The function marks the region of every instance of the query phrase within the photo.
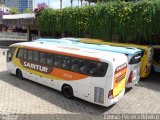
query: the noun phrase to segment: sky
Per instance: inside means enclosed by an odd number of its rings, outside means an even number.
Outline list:
[[[57,9],[60,8],[60,0],[35,0],[35,5],[37,5],[39,3],[43,3],[44,1],[49,7]],[[62,7],[65,8],[63,7],[67,7],[71,6],[70,1],[71,0],[62,0]],[[78,6],[78,0],[74,0],[76,1],[73,1],[73,6]],[[80,1],[79,4],[80,6]],[[50,5],[48,5],[48,4],[49,4]]]

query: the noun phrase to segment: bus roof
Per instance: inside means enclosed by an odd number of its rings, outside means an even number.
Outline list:
[[[160,49],[160,45],[152,45],[153,48]]]
[[[46,42],[22,42],[20,43],[16,43],[11,45],[10,47],[19,46],[23,48],[23,47],[26,48],[32,48],[38,50],[42,50],[46,51],[45,50],[60,52],[65,53],[69,53],[73,55],[73,56],[80,55],[78,56],[83,56],[83,58],[88,57],[90,57],[95,58],[99,60],[105,56],[108,56],[104,58],[106,59],[105,60],[111,61],[112,60],[113,62],[113,58],[119,58],[117,59],[124,57],[124,55],[122,54],[111,52],[96,50],[84,48],[78,47],[74,47],[73,45],[59,44],[50,44]]]
[[[88,48],[99,50],[106,51],[115,52],[124,54],[131,55],[135,54],[137,52],[141,52],[141,50],[136,48],[130,47],[121,47],[106,45],[102,45],[90,44],[82,43],[78,43],[78,46]]]
[[[79,38],[80,43],[81,42],[88,43],[101,44],[105,44],[109,43],[109,44],[114,46],[114,45],[118,46],[127,47],[135,47],[141,49],[147,49],[147,48],[152,46],[148,45],[141,45],[130,43],[121,43],[115,42],[105,41],[98,39],[83,38],[82,38]]]
[[[129,55],[132,55],[137,52],[138,52],[142,51],[136,48],[130,47],[125,46],[127,47],[112,46],[110,45],[103,45],[95,44],[83,43],[79,42],[77,38],[63,38],[61,39],[39,39],[35,41],[40,42],[47,42],[51,44],[65,44],[63,43],[68,44],[73,44],[74,46],[81,47],[85,48],[98,50],[105,51],[115,52]]]

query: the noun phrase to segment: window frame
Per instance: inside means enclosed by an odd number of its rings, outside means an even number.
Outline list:
[[[19,53],[21,49],[22,50],[24,51],[24,49],[22,48],[18,48],[17,55],[16,53],[16,58],[21,59],[23,59],[23,55],[22,53],[22,58],[19,57]]]
[[[51,66],[54,67],[54,54],[50,53],[47,53],[46,64],[47,66]],[[48,64],[48,55],[50,55],[52,60],[52,64]]]
[[[45,63],[42,63],[41,60],[41,54],[44,54],[46,56],[47,53],[45,52],[39,52],[39,64],[47,65],[47,59],[48,58],[44,57],[45,59]]]
[[[62,56],[64,55],[58,54],[54,54],[54,64],[53,65],[54,67],[62,69]],[[55,61],[56,63],[57,58],[55,57],[60,56],[60,60],[61,64],[60,62],[60,67],[55,66]]]
[[[27,49],[23,49],[23,56],[23,60],[27,60],[28,54],[28,50]],[[26,51],[26,59],[25,56],[25,52],[24,51]]]
[[[7,62],[13,61],[11,60],[13,59],[16,49],[18,48],[16,47],[9,47],[9,49],[7,51]],[[9,58],[9,53],[11,56]],[[11,51],[11,49],[12,49],[12,50]],[[16,52],[16,54],[17,54],[17,53]]]
[[[33,62],[33,54],[33,50],[28,49],[27,52],[27,61]],[[29,51],[31,51],[32,53],[32,59],[30,60],[28,59],[29,55]]]
[[[72,71],[70,70],[71,68],[71,57],[70,56],[66,56],[62,55],[61,58],[61,67],[62,69]],[[69,59],[70,64],[69,62],[69,68],[63,68],[62,63],[63,65],[63,61],[66,60],[63,58],[68,57],[68,61],[66,58],[67,62],[68,62]],[[67,64],[68,67],[68,63]]]
[[[33,62],[38,63],[40,63],[40,52],[35,50],[33,50]],[[39,53],[38,54],[38,61],[35,61],[35,52]]]

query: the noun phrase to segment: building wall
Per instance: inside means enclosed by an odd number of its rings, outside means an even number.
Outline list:
[[[35,0],[28,0],[28,8],[33,11],[34,9],[35,4]]]
[[[4,0],[0,0],[0,4],[4,4]]]
[[[28,0],[21,0],[20,4],[19,5],[19,10],[22,12],[26,9],[28,8]]]
[[[5,0],[5,6],[10,7],[16,7],[15,4],[15,0]]]
[[[22,12],[26,9],[28,8],[29,9],[32,11],[34,10],[34,0],[5,0],[5,4],[6,6],[11,8],[15,7],[19,9],[20,12]]]

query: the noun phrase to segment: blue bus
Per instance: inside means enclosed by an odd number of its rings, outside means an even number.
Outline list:
[[[79,42],[78,38],[63,38],[61,39],[39,39],[35,42],[46,42],[50,44],[60,44],[67,45],[71,46],[84,48],[97,50],[113,52],[125,54],[127,56],[128,60],[128,65],[127,76],[126,87],[128,88],[132,87],[137,84],[138,84],[139,78],[140,80],[140,68],[141,52],[143,52],[139,49],[132,47],[120,47],[108,45],[103,45],[93,44],[83,43]]]

